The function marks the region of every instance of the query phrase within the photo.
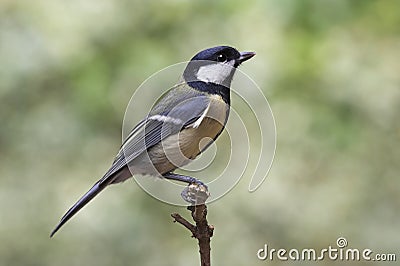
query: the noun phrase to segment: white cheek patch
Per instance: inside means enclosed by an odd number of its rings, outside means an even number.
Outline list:
[[[232,61],[221,63],[216,63],[203,66],[200,67],[196,75],[197,79],[208,83],[209,82],[220,84],[229,76],[234,69],[234,65],[235,61],[231,60]]]

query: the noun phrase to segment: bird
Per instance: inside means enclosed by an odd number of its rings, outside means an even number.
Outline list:
[[[149,175],[191,184],[202,185],[206,187],[203,182],[192,177],[173,173],[176,169],[188,164],[211,145],[223,131],[229,116],[230,106],[230,86],[237,67],[254,56],[256,52],[241,52],[230,46],[216,46],[198,52],[187,64],[183,72],[181,80],[166,93],[153,107],[145,118],[138,123],[123,142],[110,168],[64,215],[51,233],[50,238],[68,221],[89,202],[109,185],[120,183],[130,178],[134,175]],[[207,139],[205,143],[200,140]]]

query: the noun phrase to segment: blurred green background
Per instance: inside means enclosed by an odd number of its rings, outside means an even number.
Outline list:
[[[2,0],[0,7],[0,265],[199,265],[197,244],[181,226],[172,223],[170,213],[177,211],[187,216],[186,209],[168,205],[153,199],[129,180],[123,185],[110,187],[62,229],[52,240],[48,235],[63,213],[80,196],[107,170],[121,142],[121,128],[124,111],[133,92],[148,76],[168,65],[190,59],[197,51],[216,45],[227,44],[242,50],[256,50],[257,56],[241,68],[262,88],[270,103],[276,120],[278,141],[275,161],[266,182],[254,193],[247,192],[248,180],[243,180],[226,196],[209,206],[209,221],[216,227],[212,245],[213,265],[282,265],[288,262],[257,260],[256,252],[266,244],[273,248],[328,248],[341,236],[346,237],[351,248],[371,248],[374,252],[396,253],[399,260],[400,182],[400,10],[398,1],[311,1],[183,1],[22,1]],[[325,260],[324,265],[339,263]]]

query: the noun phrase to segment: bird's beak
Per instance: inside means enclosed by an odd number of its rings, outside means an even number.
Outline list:
[[[257,54],[254,52],[241,52],[240,55],[239,60],[238,58],[239,63],[243,63],[243,62],[248,60]]]

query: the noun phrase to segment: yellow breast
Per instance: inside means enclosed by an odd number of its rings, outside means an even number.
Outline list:
[[[187,164],[201,153],[201,151],[213,141],[216,137],[223,130],[227,117],[229,105],[224,102],[220,96],[212,96],[209,105],[199,119],[178,134],[170,136],[163,140],[163,141],[150,151],[152,160],[154,165],[158,171],[162,173],[170,171]]]

